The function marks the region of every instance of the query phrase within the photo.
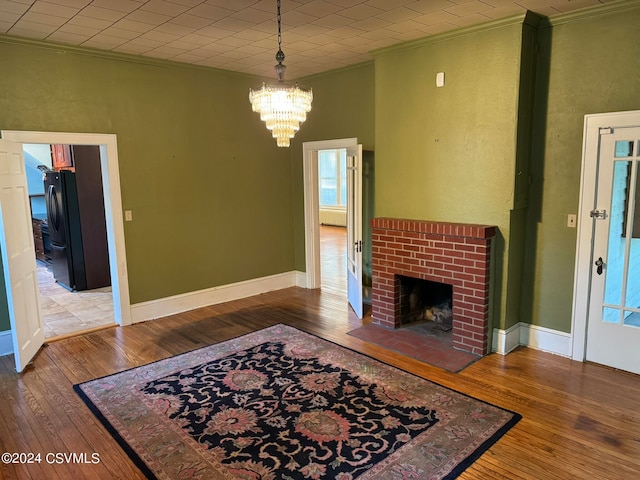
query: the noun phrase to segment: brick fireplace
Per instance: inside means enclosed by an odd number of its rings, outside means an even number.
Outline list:
[[[372,221],[372,260],[373,274],[372,297],[372,322],[393,329],[400,327],[400,276],[411,277],[451,285],[453,318],[451,334],[454,348],[479,355],[489,354],[489,303],[490,259],[492,239],[496,233],[496,227],[490,226],[375,217]]]

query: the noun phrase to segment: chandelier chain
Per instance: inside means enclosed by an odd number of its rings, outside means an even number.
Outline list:
[[[277,0],[277,15],[278,37],[278,50],[276,54],[275,58],[279,65],[275,68],[281,68],[279,75],[279,81],[283,81],[280,79],[284,74],[284,68],[283,62],[285,59],[285,55],[281,47],[282,38],[281,33],[281,21],[280,4],[280,0]]]
[[[277,14],[278,34],[278,42],[279,50],[281,50],[281,39],[282,41],[281,34],[281,12],[280,8],[281,4],[280,0],[277,0]]]

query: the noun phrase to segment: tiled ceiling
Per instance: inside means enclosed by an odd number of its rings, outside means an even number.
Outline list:
[[[0,32],[7,35],[196,64],[274,78],[275,53],[277,48],[276,0],[0,0]],[[550,16],[604,3],[609,0],[299,0],[282,0],[282,47],[286,55],[287,79],[293,79],[369,60],[371,50],[509,16],[529,10],[546,16]]]

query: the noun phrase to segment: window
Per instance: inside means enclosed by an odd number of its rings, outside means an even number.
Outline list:
[[[319,150],[318,155],[319,179],[319,185],[320,207],[346,207],[346,149],[336,149],[334,150]]]
[[[631,237],[636,239],[640,237],[640,182],[634,181],[632,173],[632,158],[634,155],[634,146],[637,144],[640,149],[640,141],[628,141],[616,141],[615,146],[615,158],[624,158],[629,157],[631,160],[627,162],[617,161],[613,171],[618,172],[618,165],[620,165],[619,172],[626,172],[626,188],[621,190],[624,194],[624,198],[621,198],[617,201],[624,201],[622,209],[622,227],[621,236],[626,237],[627,221],[631,221],[632,233]],[[632,182],[635,183],[635,195],[633,199],[629,198],[633,187]],[[632,209],[634,215],[628,215],[628,209]],[[614,192],[612,201],[614,201],[616,193]],[[626,168],[621,167],[626,163]],[[639,163],[636,168],[640,167]],[[638,174],[636,170],[636,178]],[[614,174],[614,182],[615,180],[615,172]],[[638,156],[638,151],[635,155]],[[612,212],[614,210],[612,205]]]

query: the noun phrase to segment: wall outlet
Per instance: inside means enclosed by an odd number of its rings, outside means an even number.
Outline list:
[[[132,221],[132,211],[128,210],[127,210],[124,212],[125,216],[125,221]]]
[[[568,214],[567,219],[567,227],[572,228],[576,228],[577,219],[576,214]]]

